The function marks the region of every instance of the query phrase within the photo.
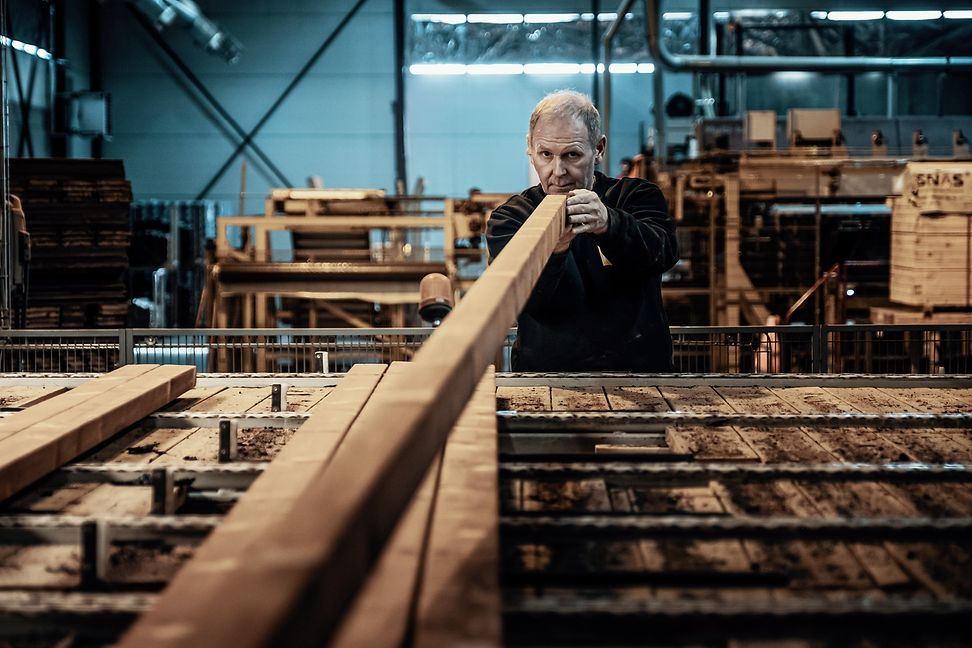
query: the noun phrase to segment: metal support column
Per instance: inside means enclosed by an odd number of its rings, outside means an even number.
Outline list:
[[[408,194],[408,185],[405,148],[405,54],[406,40],[405,33],[406,27],[405,0],[395,0],[394,10],[395,14],[395,98],[393,106],[395,126],[395,143],[396,165],[395,171],[396,185],[402,187],[404,193]]]

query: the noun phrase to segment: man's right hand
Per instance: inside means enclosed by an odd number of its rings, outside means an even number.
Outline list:
[[[572,241],[576,235],[571,227],[566,227],[560,239],[554,249],[553,253],[558,254],[566,252],[569,248]]]

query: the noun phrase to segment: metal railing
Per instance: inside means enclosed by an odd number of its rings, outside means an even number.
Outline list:
[[[372,329],[338,328],[330,329],[172,329],[22,330],[0,331],[0,372],[104,372],[129,363],[193,364],[201,372],[248,372],[297,373],[343,372],[356,363],[383,363],[410,359],[434,329],[428,328],[392,328]],[[672,327],[675,371],[690,373],[783,373],[972,374],[972,323],[962,324],[693,327]],[[517,332],[511,330],[498,365],[500,371],[510,371],[510,350]]]

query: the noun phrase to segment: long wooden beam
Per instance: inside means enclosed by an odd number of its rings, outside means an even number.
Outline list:
[[[363,582],[446,438],[527,299],[565,227],[565,196],[547,197],[436,332],[428,340],[411,363],[393,363],[325,470],[311,483],[291,510],[276,524],[259,535],[251,546],[258,548],[224,580],[221,588],[206,600],[197,599],[197,612],[180,620],[177,642],[172,640],[173,631],[144,632],[147,624],[140,622],[123,640],[122,646],[236,646],[317,645],[331,637],[349,603]]]
[[[3,420],[7,436],[0,438],[0,501],[46,475],[159,408],[195,385],[195,368],[190,366],[162,365],[140,365],[113,372]]]
[[[124,638],[122,646],[170,645],[181,646],[188,636],[192,636],[194,623],[204,623],[212,608],[221,605],[220,593],[235,570],[256,557],[264,549],[252,542],[260,537],[260,532],[283,520],[307,486],[321,471],[332,456],[385,372],[386,366],[358,364],[353,367],[333,391],[309,412],[311,416],[296,432],[263,474],[252,485],[223,521],[197,550],[195,556],[180,571],[151,610],[140,619]],[[257,598],[262,597],[258,589],[250,594]]]
[[[499,511],[498,446],[494,371],[490,367],[453,431],[445,448],[429,541],[425,553],[424,568],[416,614],[413,646],[417,648],[447,646],[475,646],[483,648],[502,645],[502,605],[499,581]]]
[[[497,436],[495,414],[495,373],[487,371],[449,436],[445,449],[432,463],[419,490],[399,522],[376,565],[345,616],[331,643],[334,648],[369,648],[373,646],[421,645],[442,646],[469,643],[483,647],[501,644],[501,612],[499,582]]]

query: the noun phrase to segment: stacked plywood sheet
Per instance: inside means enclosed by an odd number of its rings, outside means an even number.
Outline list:
[[[10,191],[22,199],[32,246],[27,314],[28,328],[74,328],[117,327],[126,326],[128,308],[125,279],[128,264],[131,187],[125,176],[122,162],[109,160],[47,159],[10,159]]]
[[[893,302],[926,308],[941,307],[972,307],[972,162],[922,162],[908,164],[904,177],[903,195],[893,198],[890,297]]]

